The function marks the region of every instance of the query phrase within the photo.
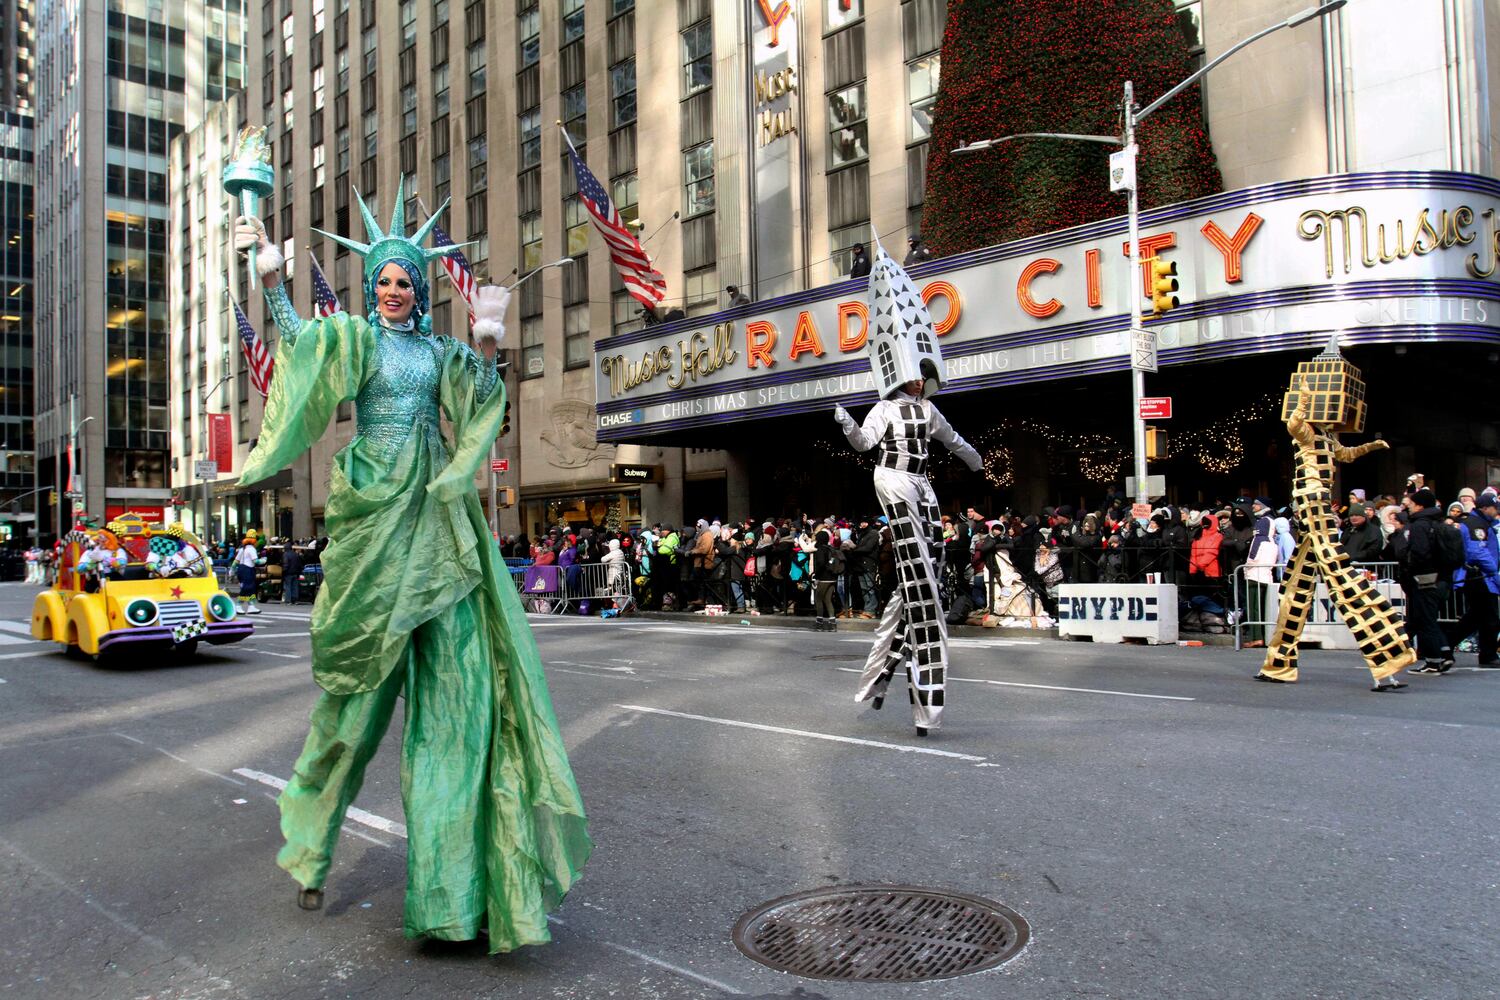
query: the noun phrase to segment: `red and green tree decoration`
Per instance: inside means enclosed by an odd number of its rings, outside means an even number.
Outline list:
[[[981,152],[954,157],[952,150],[965,143],[1027,131],[1120,135],[1123,81],[1133,80],[1137,105],[1143,107],[1196,69],[1171,0],[950,0],[941,54],[941,83],[934,116],[922,232],[935,254],[951,254],[1125,213],[1125,194],[1108,190],[1108,145],[1047,139],[1014,140]],[[1138,128],[1140,197],[1142,208],[1184,200],[1222,190],[1222,180],[1203,121],[1200,89],[1194,86],[1167,103]]]

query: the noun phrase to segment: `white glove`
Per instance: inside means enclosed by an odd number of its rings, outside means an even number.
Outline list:
[[[836,404],[834,412],[835,419],[842,427],[853,423],[853,419],[845,409],[840,405]]]
[[[504,319],[511,296],[510,289],[496,285],[485,285],[477,289],[471,302],[471,307],[474,317],[472,328],[475,338],[481,342],[490,341],[497,345],[505,334]]]
[[[269,275],[279,275],[284,265],[284,258],[278,249],[268,241],[265,227],[260,220],[253,217],[241,216],[236,219],[234,230],[234,245],[236,250],[245,255],[252,247],[257,252],[256,269],[263,282]]]

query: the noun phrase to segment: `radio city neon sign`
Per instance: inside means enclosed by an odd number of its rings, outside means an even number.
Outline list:
[[[1231,235],[1212,220],[1205,223],[1200,231],[1205,240],[1223,257],[1225,283],[1234,284],[1243,280],[1243,254],[1264,221],[1258,214],[1250,211]],[[1017,282],[1016,297],[1019,305],[1029,316],[1040,319],[1051,317],[1063,309],[1063,303],[1054,297],[1040,299],[1032,284],[1042,276],[1063,271],[1063,262],[1051,257],[1039,257],[1028,262],[1022,269]],[[1177,246],[1178,235],[1176,230],[1140,237],[1140,250],[1143,296],[1151,295],[1151,260],[1163,252]],[[1102,248],[1089,248],[1082,253],[1087,307],[1095,310],[1104,306],[1101,272]],[[1129,241],[1122,242],[1122,256],[1130,257]]]

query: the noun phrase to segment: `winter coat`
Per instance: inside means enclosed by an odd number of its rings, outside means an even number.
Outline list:
[[[1461,577],[1455,573],[1455,585],[1464,582],[1472,586],[1475,579],[1482,578],[1490,593],[1500,594],[1500,545],[1497,541],[1496,532],[1497,523],[1476,509],[1465,520],[1461,529],[1464,533],[1466,564]]]
[[[1262,517],[1257,520],[1246,567],[1245,576],[1247,580],[1263,584],[1271,584],[1274,580],[1274,571],[1280,557],[1280,551],[1272,536],[1274,529],[1270,518]]]
[[[1219,559],[1222,536],[1218,528],[1216,518],[1211,516],[1204,519],[1198,535],[1192,542],[1189,565],[1189,574],[1201,574],[1208,578],[1218,578],[1222,576]]]
[[[1352,562],[1357,563],[1381,562],[1386,554],[1386,540],[1378,524],[1368,520],[1362,525],[1350,528],[1343,536],[1342,543]]]

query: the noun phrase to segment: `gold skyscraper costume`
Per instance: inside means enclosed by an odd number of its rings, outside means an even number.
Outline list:
[[[1383,439],[1349,448],[1340,443],[1338,433],[1363,431],[1365,420],[1365,387],[1358,370],[1340,355],[1336,334],[1324,351],[1308,362],[1300,363],[1284,398],[1283,417],[1296,446],[1296,469],[1292,504],[1303,531],[1284,575],[1277,628],[1257,680],[1286,683],[1298,680],[1298,642],[1315,599],[1319,574],[1326,581],[1331,599],[1355,638],[1376,683],[1374,690],[1394,690],[1403,686],[1389,679],[1417,660],[1403,623],[1384,596],[1355,568],[1338,538],[1338,524],[1332,501],[1335,463],[1349,463],[1371,452],[1390,447]]]

